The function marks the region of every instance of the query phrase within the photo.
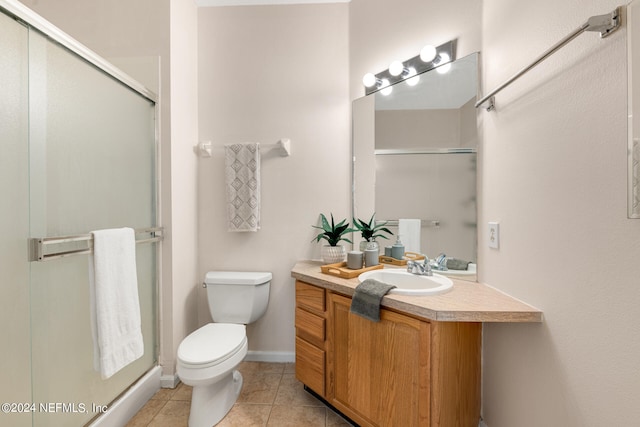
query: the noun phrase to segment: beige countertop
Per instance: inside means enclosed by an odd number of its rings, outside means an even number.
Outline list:
[[[542,322],[542,312],[539,310],[488,285],[451,278],[454,284],[452,290],[441,295],[429,296],[418,296],[386,295],[381,302],[382,306],[394,309],[423,318],[440,321],[479,322]],[[359,282],[357,278],[346,279],[323,273],[320,268],[321,263],[316,261],[300,261],[292,268],[291,277],[344,295],[352,296],[355,288]]]

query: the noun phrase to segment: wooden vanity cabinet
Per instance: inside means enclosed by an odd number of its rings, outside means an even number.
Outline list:
[[[477,427],[480,417],[481,323],[435,322],[388,309],[381,309],[381,322],[373,322],[350,313],[351,298],[301,282],[296,282],[296,372],[298,379],[322,396],[329,403],[361,426],[438,427]],[[305,299],[311,288],[322,291],[324,299],[323,312],[325,339],[322,344],[307,329],[318,331],[317,327],[307,327]],[[319,371],[307,357],[313,351],[321,352],[324,363],[324,383],[319,391]],[[315,387],[307,381],[315,381]]]
[[[429,426],[430,412],[430,372],[430,324],[389,310],[381,310],[381,320],[377,323],[349,313],[351,298],[331,294],[329,300],[330,325],[328,370],[329,374],[328,401],[335,407],[361,425],[386,426]]]
[[[295,320],[296,337],[295,341],[296,351],[296,377],[303,383],[324,398],[325,394],[326,364],[326,290],[296,280],[296,297]]]

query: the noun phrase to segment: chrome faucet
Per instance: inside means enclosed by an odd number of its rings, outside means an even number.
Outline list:
[[[433,274],[429,261],[428,257],[425,256],[425,259],[423,263],[416,261],[411,260],[407,261],[407,272],[412,274],[419,275],[432,276]]]
[[[446,255],[447,254],[441,253],[435,258],[434,263],[434,268],[439,271],[446,271],[448,270],[447,266],[447,262]]]

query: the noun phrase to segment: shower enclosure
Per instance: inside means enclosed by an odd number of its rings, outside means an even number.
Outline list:
[[[98,56],[83,55],[64,41],[59,32],[50,33],[15,13],[11,0],[0,0],[0,266],[0,379],[1,426],[83,426],[104,412],[108,405],[157,363],[157,243],[148,242],[135,245],[145,355],[105,381],[93,368],[93,345],[90,320],[87,255],[52,256],[50,260],[38,261],[30,245],[31,239],[84,235],[93,230],[121,227],[144,229],[156,227],[156,109],[154,95],[138,88],[113,68],[103,67]],[[90,241],[72,239],[57,245],[47,245],[48,251],[69,252],[90,248]]]

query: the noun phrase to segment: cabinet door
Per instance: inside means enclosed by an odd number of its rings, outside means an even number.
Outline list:
[[[321,396],[325,396],[325,352],[296,336],[296,362],[295,366],[296,372],[296,378],[309,387]]]
[[[349,312],[351,299],[331,293],[329,303],[330,328],[329,333],[329,399],[332,404],[362,425],[385,426],[428,426],[430,415],[430,323],[383,309],[380,322],[373,322]]]

